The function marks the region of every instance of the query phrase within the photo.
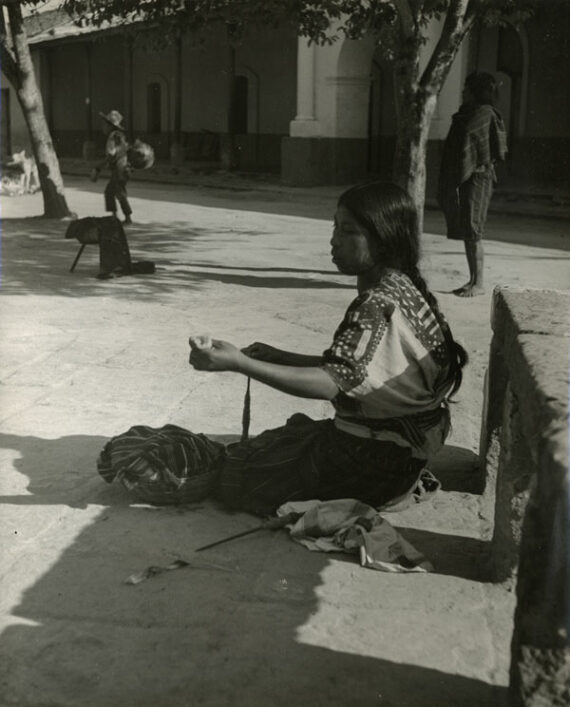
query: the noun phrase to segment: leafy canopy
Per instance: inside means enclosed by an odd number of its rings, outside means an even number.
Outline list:
[[[299,33],[320,44],[332,43],[342,34],[354,39],[369,33],[379,35],[392,33],[396,37],[422,36],[431,18],[462,12],[468,21],[478,20],[488,24],[501,23],[507,15],[514,22],[526,20],[537,0],[322,0],[315,2],[304,0],[62,0],[63,7],[79,22],[99,26],[108,23],[145,21],[160,26],[163,33],[178,34],[185,31],[203,32],[212,22],[224,22],[238,39],[249,26],[273,26],[288,24],[296,28]]]

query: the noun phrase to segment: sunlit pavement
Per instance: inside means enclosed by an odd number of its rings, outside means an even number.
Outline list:
[[[154,508],[136,503],[122,488],[106,485],[95,472],[96,457],[107,439],[135,424],[161,425],[169,422],[224,439],[239,434],[245,381],[237,375],[197,373],[188,367],[188,335],[207,332],[242,346],[258,339],[313,354],[324,349],[354,292],[352,281],[336,273],[328,255],[335,189],[267,192],[131,183],[135,225],[127,231],[133,260],[154,260],[156,273],[99,282],[97,247],[88,245],[73,274],[69,271],[79,245],[63,238],[67,223],[41,220],[41,195],[2,199],[2,296],[0,300],[2,563],[1,703],[10,706],[286,706],[302,701],[310,705],[385,705],[423,707],[502,705],[508,676],[512,593],[484,581],[482,557],[490,533],[491,513],[471,491],[478,442],[484,371],[489,350],[491,291],[495,285],[565,288],[569,280],[568,223],[492,215],[486,245],[486,295],[466,301],[447,293],[467,279],[463,245],[442,238],[440,214],[427,212],[423,269],[457,335],[470,351],[471,363],[454,414],[454,430],[445,453],[436,463],[446,489],[433,500],[390,518],[434,561],[436,572],[428,575],[390,575],[360,568],[352,557],[311,553],[290,541],[285,532],[259,533],[200,555],[203,568],[166,573],[133,588],[122,583],[132,572],[192,554],[192,548],[254,526],[258,520],[244,514],[230,514],[208,502],[185,508]],[[331,415],[328,403],[298,400],[256,384],[252,388],[252,433],[280,424],[295,410],[319,417]],[[80,216],[103,215],[102,184],[66,179],[68,204]]]

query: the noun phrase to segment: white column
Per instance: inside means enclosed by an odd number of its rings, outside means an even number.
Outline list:
[[[316,44],[310,44],[306,38],[298,36],[297,75],[297,114],[294,120],[290,122],[290,136],[295,137],[309,137],[319,135],[321,131],[321,126],[315,115],[315,72]]]

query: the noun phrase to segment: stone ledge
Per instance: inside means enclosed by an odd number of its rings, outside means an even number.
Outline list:
[[[523,411],[522,422],[530,447],[534,451],[539,440],[550,439],[553,456],[567,459],[568,440],[566,435],[561,433],[554,435],[554,430],[568,421],[568,363],[570,343],[568,321],[570,309],[570,292],[555,290],[519,290],[496,287],[493,297],[493,309],[492,324],[496,345],[500,347],[513,389],[516,393],[520,407]]]
[[[570,291],[504,287],[496,287],[493,294],[492,327],[495,334],[501,338],[509,334],[516,336],[524,333],[531,334],[570,337],[568,317],[570,312]]]
[[[482,433],[482,443],[487,479],[496,478],[495,526],[492,547],[496,578],[504,580],[518,563],[517,603],[512,644],[509,701],[510,707],[534,707],[539,704],[562,705],[568,696],[567,679],[570,656],[568,648],[568,441],[568,368],[570,291],[496,288],[493,297],[492,327],[494,332],[489,363],[489,383]]]

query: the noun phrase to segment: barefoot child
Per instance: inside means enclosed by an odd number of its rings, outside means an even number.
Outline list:
[[[506,159],[506,134],[502,118],[493,105],[497,91],[497,85],[493,75],[486,73],[471,73],[466,80],[463,95],[463,103],[457,113],[453,116],[451,128],[445,141],[439,177],[438,202],[444,213],[447,225],[447,238],[463,240],[470,276],[467,283],[453,291],[457,296],[470,297],[483,294],[484,259],[483,236],[486,219],[496,177],[494,165],[497,161]]]

